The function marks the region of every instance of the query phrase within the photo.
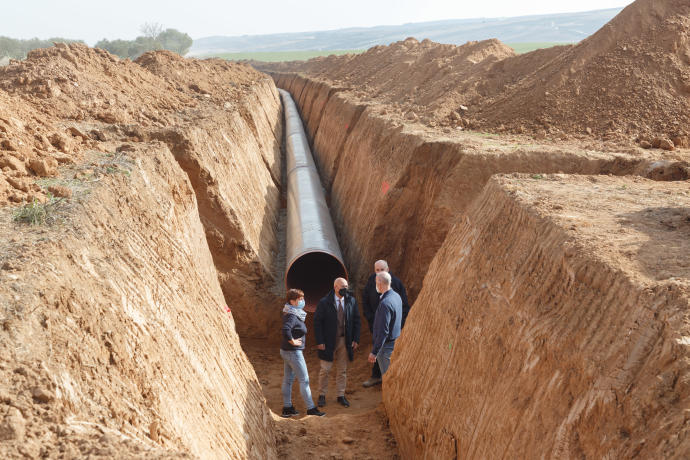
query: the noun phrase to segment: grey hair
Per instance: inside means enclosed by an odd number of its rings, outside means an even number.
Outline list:
[[[380,281],[384,286],[390,286],[392,281],[391,275],[387,272],[380,272],[376,275],[376,279]]]
[[[389,269],[389,265],[388,267],[387,261],[383,260],[378,260],[375,262],[375,266],[377,265],[381,265],[383,266],[385,271],[388,271]]]

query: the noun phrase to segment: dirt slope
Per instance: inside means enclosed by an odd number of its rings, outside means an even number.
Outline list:
[[[494,177],[459,223],[452,229],[432,263],[394,355],[394,362],[384,382],[383,396],[402,455],[408,458],[605,458],[687,458],[690,448],[685,412],[690,401],[688,354],[690,291],[690,267],[686,255],[690,249],[690,193],[686,183],[659,183],[637,178],[547,176],[537,179],[524,175]]]
[[[85,152],[108,149],[128,149],[140,142],[163,140],[188,174],[196,191],[202,219],[227,302],[242,319],[238,324],[243,334],[264,336],[275,316],[257,310],[257,305],[276,303],[276,297],[268,291],[276,283],[273,253],[277,251],[277,216],[280,205],[281,131],[279,98],[271,80],[247,66],[216,60],[187,60],[168,52],[149,53],[139,58],[138,63],[119,59],[101,50],[76,44],[32,51],[26,60],[0,69],[0,101],[7,101],[0,108],[0,201],[21,202],[44,199],[49,191],[35,182],[57,175],[57,165],[79,162]],[[259,296],[247,294],[258,287]]]
[[[629,153],[603,153],[596,150],[601,145],[584,145],[578,142],[537,144],[522,136],[489,136],[458,132],[446,134],[427,130],[415,124],[402,124],[389,114],[382,112],[376,103],[361,103],[349,93],[325,83],[291,74],[275,74],[277,85],[290,90],[302,113],[326,191],[352,282],[361,287],[372,270],[373,261],[382,258],[388,260],[392,269],[405,283],[413,300],[420,291],[428,266],[456,219],[463,214],[493,174],[514,172],[640,175],[660,180],[677,180],[690,178],[690,159],[687,154],[674,152],[668,154],[632,148]]]
[[[541,137],[566,138],[571,136],[604,138],[624,145],[642,139],[652,142],[657,137],[672,140],[679,147],[690,147],[687,106],[690,98],[690,6],[684,0],[637,0],[597,33],[575,46],[556,47],[516,56],[511,49],[497,41],[470,42],[460,47],[410,39],[384,47],[378,46],[358,55],[333,56],[302,62],[274,64],[254,63],[261,70],[277,72],[296,72],[341,88],[354,98],[383,105],[385,113],[400,120],[420,121],[426,125],[497,132],[527,133]]]
[[[543,62],[539,69],[492,99],[481,104],[476,116],[488,126],[495,127],[501,124],[514,129],[521,124],[529,124],[531,129],[555,127],[567,132],[584,132],[588,127],[598,135],[624,138],[640,134],[650,139],[658,134],[676,140],[676,144],[688,147],[688,113],[686,108],[690,100],[690,4],[682,0],[638,0],[626,8],[599,31],[576,46],[569,48],[552,60]]]
[[[281,186],[281,147],[282,137],[281,106],[275,87],[270,79],[248,67],[217,60],[200,61],[184,59],[168,51],[144,54],[136,62],[166,81],[171,86],[194,92],[204,103],[202,107],[185,113],[183,120],[173,127],[141,130],[142,139],[163,140],[174,153],[177,160],[189,176],[197,195],[201,216],[225,296],[238,321],[238,330],[242,336],[265,337],[276,325],[279,319],[272,306],[282,303],[272,289],[283,280],[276,274],[283,268],[276,265],[275,257],[278,250],[278,220]]]
[[[269,299],[275,306],[273,253],[277,247],[277,216],[280,205],[280,104],[271,79],[246,66],[215,61],[184,60],[169,53],[146,55],[136,64],[80,44],[33,51],[27,60],[0,69],[0,199],[3,203],[0,236],[0,373],[0,457],[37,456],[167,457],[192,455],[207,458],[249,457],[272,458],[276,455],[273,423],[254,372],[240,347],[237,331],[244,324],[246,333],[264,334],[277,317],[260,311],[260,300]],[[32,228],[12,221],[15,204],[57,192],[71,195],[58,205],[57,226]]]
[[[388,46],[376,46],[361,54],[317,58],[302,64],[275,64],[276,70],[281,69],[305,71],[310,77],[328,79],[348,88],[357,95],[370,98],[397,108],[404,107],[421,115],[436,116],[446,116],[449,110],[453,110],[472,99],[479,97],[478,81],[473,76],[483,74],[496,62],[515,55],[513,49],[496,40],[470,42],[462,46],[442,45],[426,40],[420,43],[414,37]]]
[[[108,166],[98,167],[100,158],[80,168],[96,168],[102,175],[98,182],[75,181],[88,188],[88,198],[67,211],[65,224],[41,229],[13,224],[2,229],[3,263],[0,273],[0,297],[2,329],[0,333],[3,429],[0,456],[7,458],[48,456],[56,457],[169,456],[176,451],[206,458],[275,456],[272,422],[253,370],[240,347],[233,319],[227,312],[189,180],[164,144],[153,145],[120,156],[118,172],[108,172]],[[3,222],[9,221],[9,210],[2,211]]]

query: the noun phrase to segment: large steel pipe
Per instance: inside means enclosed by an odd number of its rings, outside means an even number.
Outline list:
[[[287,180],[287,234],[286,249],[287,263],[285,279],[286,289],[296,288],[304,291],[307,310],[313,311],[319,299],[331,289],[336,277],[347,277],[347,272],[318,174],[298,110],[290,94],[286,91],[279,89],[283,103],[285,120]]]

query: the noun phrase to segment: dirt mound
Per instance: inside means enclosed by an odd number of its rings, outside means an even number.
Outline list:
[[[266,78],[249,66],[233,63],[220,59],[207,59],[203,60],[187,59],[168,51],[147,52],[134,62],[153,74],[165,80],[170,86],[175,87],[177,91],[207,98],[222,103],[235,103],[246,88],[256,81]]]
[[[473,114],[486,126],[494,128],[502,124],[509,128],[520,129],[521,125],[532,131],[542,129],[552,132],[558,129],[570,133],[592,132],[598,136],[629,138],[638,134],[651,139],[661,136],[676,140],[676,144],[687,146],[689,131],[687,127],[690,117],[687,106],[690,101],[690,4],[682,0],[637,0],[595,34],[574,47],[570,47],[551,61],[546,61],[536,72],[509,86],[498,96],[482,103]]]
[[[160,78],[133,62],[120,59],[103,50],[92,48],[79,44],[57,44],[54,48],[37,49],[30,52],[25,60],[0,69],[0,88],[11,94],[19,96],[53,117],[75,120],[95,119],[108,123],[139,123],[143,125],[171,123],[172,119],[166,112],[178,110],[192,103],[191,94],[181,93]]]
[[[655,146],[690,146],[689,130],[690,112],[686,109],[690,95],[690,5],[682,0],[637,0],[594,35],[575,46],[561,46],[516,56],[513,50],[495,40],[468,43],[462,46],[444,45],[411,39],[385,47],[379,46],[359,55],[331,56],[300,63],[254,64],[265,71],[302,72],[311,78],[328,81],[362,102],[382,105],[381,113],[408,122],[420,121],[429,126],[531,134],[540,137],[594,136],[620,143],[643,140]]]
[[[274,70],[285,69],[303,71],[314,77],[330,80],[362,97],[366,97],[391,106],[400,113],[412,113],[408,116],[442,117],[459,106],[480,96],[478,88],[480,81],[472,76],[484,74],[494,63],[515,55],[513,49],[496,40],[473,42],[460,46],[438,44],[428,40],[420,42],[412,38],[386,46],[376,46],[361,54],[323,57],[300,63],[292,63],[270,66]]]
[[[11,65],[0,68],[0,203],[11,202],[18,203],[45,198],[45,192],[33,182],[37,177],[54,176],[58,165],[77,162],[83,152],[107,146],[107,140],[129,136],[134,142],[142,140],[141,129],[158,129],[184,122],[191,112],[198,114],[209,107],[233,111],[252,85],[266,77],[247,66],[228,63],[217,60],[200,61],[184,59],[169,52],[148,53],[139,59],[140,64],[118,58],[103,50],[90,48],[80,44],[58,44],[52,48],[32,50],[25,61],[13,61]]]

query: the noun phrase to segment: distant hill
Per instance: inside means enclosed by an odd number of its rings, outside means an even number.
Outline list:
[[[228,36],[217,36],[195,39],[189,55],[199,55],[215,53],[231,53],[263,51],[333,50],[366,49],[376,45],[387,45],[411,36],[421,40],[428,38],[436,42],[451,44],[462,44],[468,41],[496,38],[506,43],[547,42],[578,42],[595,32],[620,12],[621,8],[574,13],[526,16],[507,18],[488,18],[438,21],[389,26],[379,26],[367,28],[352,28],[324,31],[260,35]]]

